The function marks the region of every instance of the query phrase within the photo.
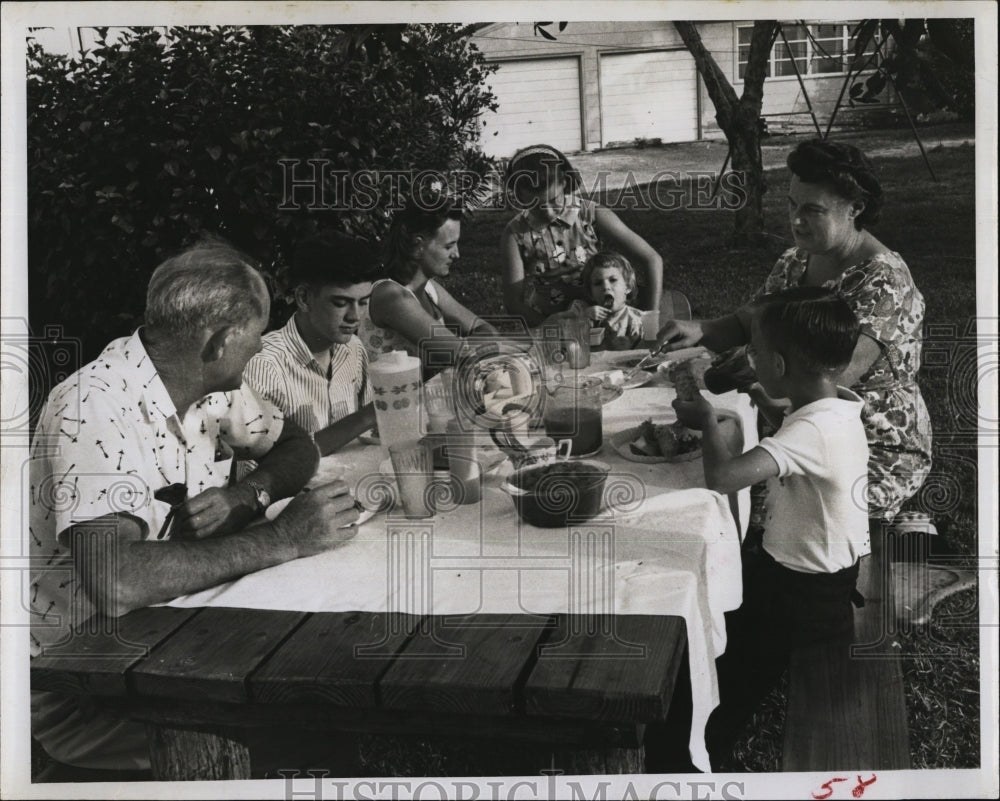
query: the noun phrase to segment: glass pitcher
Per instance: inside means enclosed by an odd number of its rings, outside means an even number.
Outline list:
[[[601,399],[602,382],[599,378],[573,377],[564,374],[558,381],[546,386],[543,415],[543,422],[546,435],[554,440],[559,448],[568,447],[572,457],[594,456],[601,450],[603,439],[603,413]]]

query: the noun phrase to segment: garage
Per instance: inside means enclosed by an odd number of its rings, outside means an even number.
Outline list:
[[[602,146],[633,141],[638,138],[651,139],[658,138],[665,142],[693,141],[699,139],[696,67],[687,50],[660,50],[619,54],[601,54],[600,61],[601,130]]]
[[[485,125],[481,140],[484,151],[490,156],[509,157],[519,148],[538,143],[547,143],[565,152],[582,150],[582,134],[580,88],[580,63],[577,57],[501,61],[497,72],[490,76],[489,83],[498,103],[498,111],[484,114]]]

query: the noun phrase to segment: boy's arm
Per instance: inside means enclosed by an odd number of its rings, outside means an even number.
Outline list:
[[[315,433],[314,438],[322,456],[329,455],[342,447],[377,424],[373,403],[369,403],[359,410],[344,417],[321,430]]]
[[[707,489],[726,494],[737,491],[779,474],[779,466],[772,456],[764,449],[756,447],[744,454],[732,454],[725,441],[714,409],[699,392],[696,399],[687,401],[675,400],[673,404],[679,420],[688,427],[702,430],[702,456]]]
[[[702,445],[702,453],[706,484],[708,489],[724,494],[732,493],[779,474],[779,466],[768,452],[758,446],[745,453],[738,455],[731,454],[722,436],[719,424],[713,414],[703,430]]]
[[[768,395],[758,382],[744,390],[763,417],[774,427],[780,427],[784,419],[786,412],[790,407],[790,402],[786,399],[775,399]]]

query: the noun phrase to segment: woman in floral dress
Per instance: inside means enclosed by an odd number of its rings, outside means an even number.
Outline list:
[[[915,377],[920,369],[924,302],[902,257],[885,246],[866,229],[879,218],[883,192],[867,158],[856,147],[827,141],[815,140],[801,143],[787,158],[792,175],[788,196],[788,207],[795,246],[784,252],[756,296],[795,286],[820,286],[837,290],[849,303],[861,322],[863,335],[840,382],[864,397],[863,419],[870,447],[868,496],[869,516],[875,524],[893,520],[903,503],[917,492],[931,467],[931,429],[929,416]],[[748,305],[725,317],[702,321],[669,321],[658,336],[666,351],[698,344],[719,352],[748,342],[750,310]],[[750,393],[759,403],[769,401],[757,391]]]

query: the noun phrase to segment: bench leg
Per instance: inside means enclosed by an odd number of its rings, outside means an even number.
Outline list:
[[[147,731],[150,747],[151,766],[154,778],[158,780],[204,780],[251,779],[249,749],[245,744],[233,739],[221,730],[199,731],[180,729],[162,725],[148,724]]]

